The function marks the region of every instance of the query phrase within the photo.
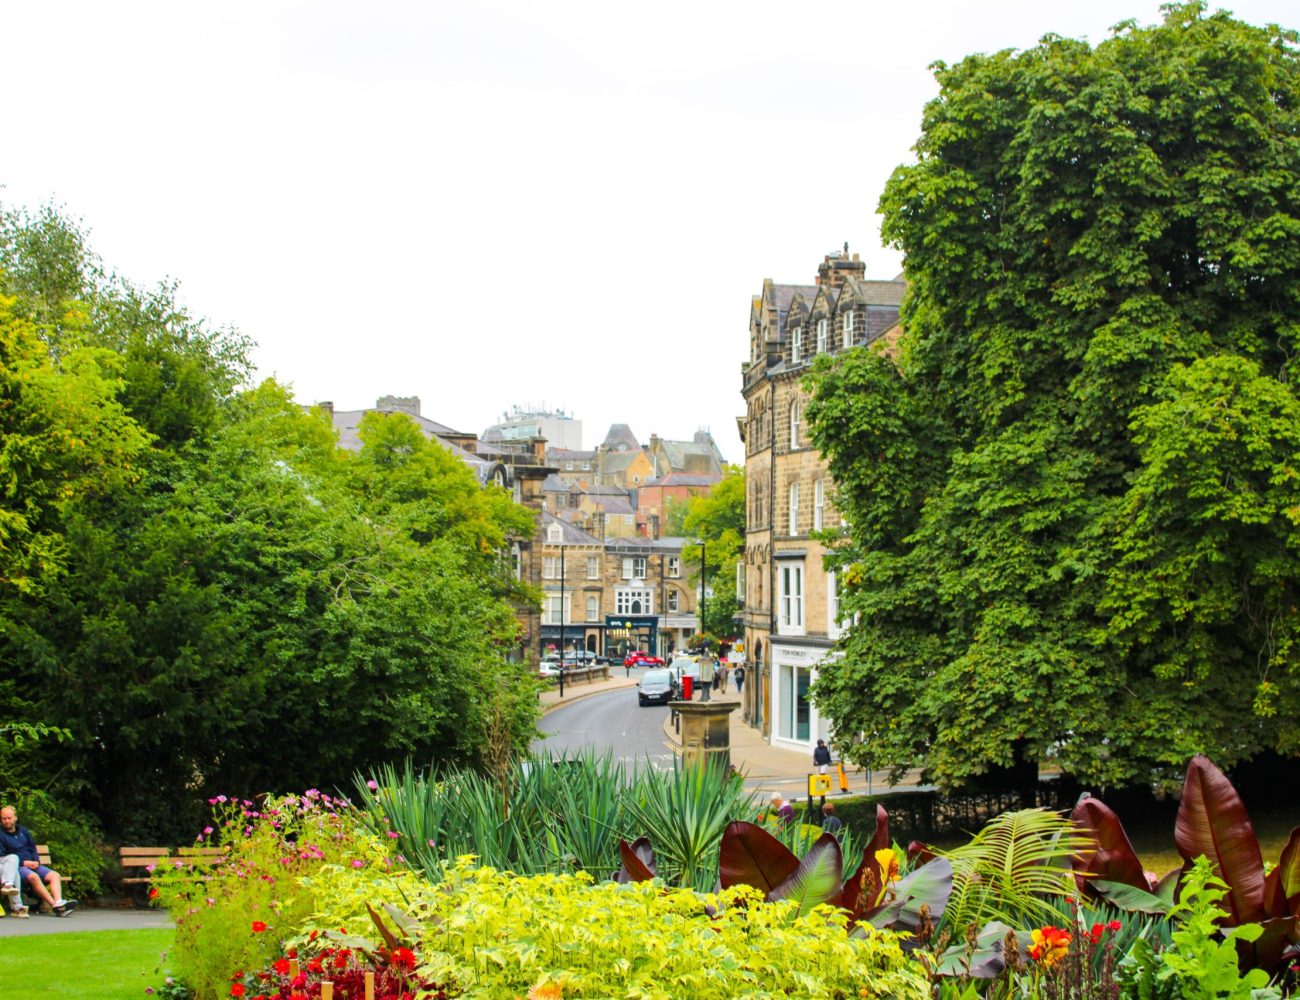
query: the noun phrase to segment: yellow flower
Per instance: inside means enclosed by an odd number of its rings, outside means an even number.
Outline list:
[[[1068,954],[1072,934],[1053,926],[1047,926],[1041,929],[1034,929],[1031,933],[1032,944],[1029,949],[1029,956],[1034,960],[1041,963],[1045,968],[1049,968]]]
[[[899,866],[896,852],[890,848],[884,848],[875,852],[874,856],[880,870],[882,885],[899,880]]]
[[[531,988],[528,994],[528,1000],[562,1000],[562,986],[557,983],[546,983],[537,985]]]

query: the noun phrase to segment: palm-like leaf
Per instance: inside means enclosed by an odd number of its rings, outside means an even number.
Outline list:
[[[1018,927],[1060,918],[1052,900],[1074,890],[1069,858],[1090,842],[1079,833],[1068,818],[1040,808],[1000,814],[967,844],[956,849],[937,853],[951,862],[953,870],[953,888],[944,917],[944,925],[961,930],[971,924],[980,926],[997,919]]]

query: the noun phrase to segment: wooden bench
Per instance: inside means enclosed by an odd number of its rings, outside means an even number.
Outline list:
[[[152,878],[152,869],[169,861],[171,849],[163,847],[150,847],[124,846],[119,849],[119,861],[124,874],[122,881],[125,886],[148,884]]]

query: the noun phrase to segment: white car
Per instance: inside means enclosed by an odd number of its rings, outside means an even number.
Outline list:
[[[672,676],[674,687],[680,691],[682,685],[681,680],[683,676],[693,677],[693,686],[698,690],[700,678],[700,665],[697,659],[686,656],[678,656],[669,664],[668,669]]]

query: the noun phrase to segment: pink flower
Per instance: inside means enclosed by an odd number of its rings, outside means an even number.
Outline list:
[[[368,788],[373,791],[378,789],[378,783],[373,779],[371,779],[366,782]]]
[[[364,863],[361,859],[356,859],[351,862],[351,866],[355,869],[360,869],[364,867]]]

